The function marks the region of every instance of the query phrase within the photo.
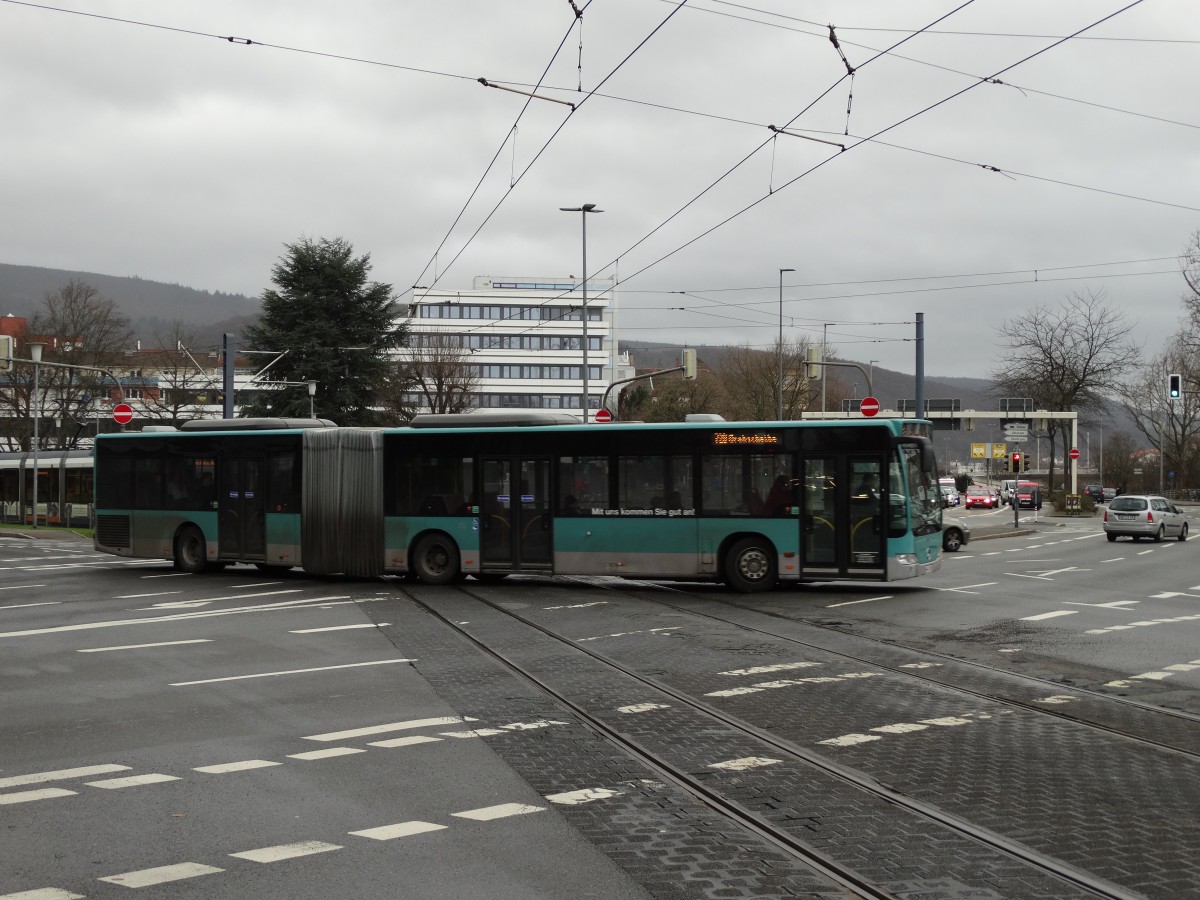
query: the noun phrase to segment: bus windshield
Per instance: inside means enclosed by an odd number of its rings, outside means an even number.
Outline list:
[[[903,475],[894,479],[895,484],[907,488],[911,530],[917,536],[939,533],[942,527],[942,495],[937,481],[936,464],[930,447],[919,443],[904,443],[899,446],[900,456],[899,464],[903,467]]]

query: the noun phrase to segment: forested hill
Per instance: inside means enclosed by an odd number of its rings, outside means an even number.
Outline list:
[[[93,286],[103,297],[114,301],[119,311],[131,320],[136,337],[146,343],[152,343],[158,334],[167,334],[176,320],[206,339],[212,331],[238,330],[246,317],[257,316],[259,311],[258,299],[235,294],[202,290],[138,278],[0,263],[0,315],[30,316],[42,309],[44,296],[56,292],[73,279]]]

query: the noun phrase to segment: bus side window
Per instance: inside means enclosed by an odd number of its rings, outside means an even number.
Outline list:
[[[299,506],[294,474],[295,470],[295,458],[292,453],[272,455],[268,459],[268,480],[269,484],[268,499],[270,510],[277,513],[298,512]]]
[[[133,468],[133,508],[138,509],[159,509],[163,507],[163,460],[157,455],[135,457]]]

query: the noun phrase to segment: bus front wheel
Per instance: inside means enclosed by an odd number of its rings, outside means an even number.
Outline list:
[[[207,545],[203,534],[198,527],[189,525],[183,528],[176,537],[174,552],[174,560],[175,568],[188,573],[197,574],[204,572],[207,567]]]
[[[762,538],[745,538],[734,544],[727,553],[725,565],[725,580],[735,590],[742,593],[762,592],[773,589],[777,582],[775,554],[769,543]]]
[[[419,541],[413,554],[412,569],[421,581],[429,584],[442,585],[453,583],[458,577],[460,568],[458,551],[453,541],[445,535],[428,535]]]

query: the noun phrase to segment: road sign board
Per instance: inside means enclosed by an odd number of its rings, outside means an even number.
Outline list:
[[[860,402],[860,410],[862,414],[867,417],[873,417],[879,412],[879,403],[876,398],[867,396]]]
[[[612,415],[610,411],[606,409],[598,409],[594,415],[594,420],[598,423],[607,423],[612,421]]]
[[[1007,455],[1007,446],[1003,443],[992,443],[992,459],[1004,459]]]
[[[113,418],[115,422],[122,425],[127,424],[133,419],[133,410],[130,405],[123,403],[119,403],[113,407]]]
[[[987,445],[983,443],[972,443],[970,447],[971,455],[970,453],[972,459],[986,459],[986,453]]]
[[[1069,456],[1073,461],[1079,459],[1080,453],[1077,448],[1071,448],[1069,452]]]
[[[1029,425],[1025,422],[1007,422],[1004,426],[1005,435],[1012,434],[1022,434],[1027,435],[1029,431]]]

